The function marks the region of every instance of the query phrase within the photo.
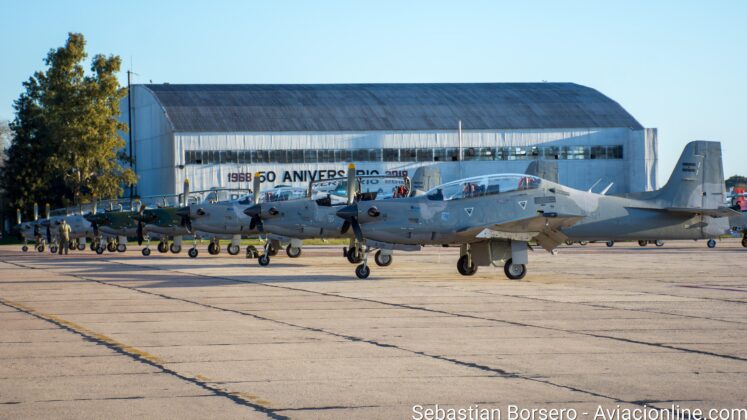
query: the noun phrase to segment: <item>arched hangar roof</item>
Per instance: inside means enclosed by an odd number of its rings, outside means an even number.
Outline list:
[[[600,128],[617,127],[642,129],[641,125],[618,103],[594,89],[573,83],[410,83],[404,84],[148,84],[143,86],[150,90],[164,109],[175,132],[260,132],[418,130],[455,130],[460,119],[465,130],[494,129]]]

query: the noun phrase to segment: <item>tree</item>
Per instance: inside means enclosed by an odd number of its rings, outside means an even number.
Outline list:
[[[0,169],[4,164],[6,156],[6,151],[9,146],[11,139],[11,132],[8,120],[0,120]]]
[[[32,201],[49,202],[58,207],[88,201],[93,198],[108,198],[122,195],[124,186],[136,182],[136,175],[130,170],[123,167],[119,152],[126,146],[117,131],[126,132],[128,126],[118,121],[120,101],[126,93],[119,85],[115,74],[120,70],[121,60],[118,56],[95,55],[91,62],[91,74],[86,75],[83,66],[86,56],[83,34],[70,33],[64,46],[50,50],[45,60],[46,70],[37,72],[24,83],[25,90],[14,103],[15,118],[10,126],[14,137],[8,152],[8,160],[0,178],[12,206],[26,206]]]
[[[747,187],[747,177],[738,175],[733,175],[726,180],[725,183],[727,189],[737,186],[738,187]]]

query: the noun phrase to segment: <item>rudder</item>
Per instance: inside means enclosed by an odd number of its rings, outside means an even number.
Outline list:
[[[720,208],[723,204],[725,190],[721,146],[720,142],[706,141],[694,141],[687,144],[667,183],[660,191],[659,198],[666,202],[667,207],[680,208],[713,209]]]

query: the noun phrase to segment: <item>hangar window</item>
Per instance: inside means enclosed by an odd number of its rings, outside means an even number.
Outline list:
[[[416,149],[412,149],[408,148],[409,149],[400,149],[400,161],[403,162],[413,162],[417,160],[417,153]]]
[[[352,152],[353,161],[357,162],[368,161],[368,149],[354,149]]]
[[[386,148],[384,149],[383,150],[383,161],[388,162],[398,162],[399,160],[399,149]]]
[[[335,155],[336,161],[341,162],[352,162],[353,160],[352,150],[348,149],[344,149],[340,150],[335,150]]]
[[[335,162],[335,151],[333,150],[319,150],[318,155],[318,161],[321,162]]]
[[[572,160],[589,159],[590,155],[590,150],[588,147],[580,146],[565,146],[563,148],[566,153],[566,159]]]
[[[237,163],[238,161],[238,156],[237,158],[238,152],[236,151],[227,150],[229,151],[225,151],[225,153],[224,158],[221,159],[221,163]]]
[[[272,163],[286,163],[288,162],[287,155],[287,151],[285,150],[270,150],[269,153],[269,161]]]
[[[307,163],[316,163],[317,161],[317,150],[313,149],[315,150],[304,150],[304,162]]]
[[[591,149],[590,155],[590,159],[606,159],[607,157],[607,147],[603,146],[592,146]]]
[[[616,146],[608,146],[607,151],[607,158],[610,159],[622,159],[623,157],[623,147],[622,145],[618,145]]]
[[[304,161],[303,150],[295,149],[291,150],[287,150],[287,159],[289,163],[303,163]]]
[[[528,150],[524,147],[509,147],[508,160],[522,160],[526,159],[527,151]]]
[[[540,148],[536,146],[533,146],[528,148],[527,155],[528,159],[532,159],[535,160],[540,158],[541,156]]]
[[[544,147],[544,159],[549,160],[556,160],[561,159],[561,152],[560,147],[556,146],[547,146],[549,147]]]
[[[268,163],[269,159],[269,155],[267,150],[255,150],[251,152],[251,157],[252,163]]]
[[[424,149],[417,149],[417,161],[420,162],[429,162],[433,161],[433,149],[427,148],[428,149],[422,148]]]

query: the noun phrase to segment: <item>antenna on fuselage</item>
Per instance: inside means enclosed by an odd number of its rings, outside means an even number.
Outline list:
[[[355,166],[352,162],[348,165],[347,182],[347,204],[350,205],[354,203],[355,195],[355,183],[356,173]]]
[[[38,203],[34,203],[33,208],[33,219],[35,222],[38,221],[39,211]]]
[[[260,174],[261,173],[257,172],[254,174],[253,185],[253,194],[252,201],[254,205],[259,204],[260,199],[260,195],[261,181]]]
[[[593,188],[599,184],[602,180],[601,178],[594,183],[593,183],[587,191],[588,192],[592,192]]]
[[[605,195],[614,184],[614,182],[611,182],[606,188],[601,191],[600,195]]]

